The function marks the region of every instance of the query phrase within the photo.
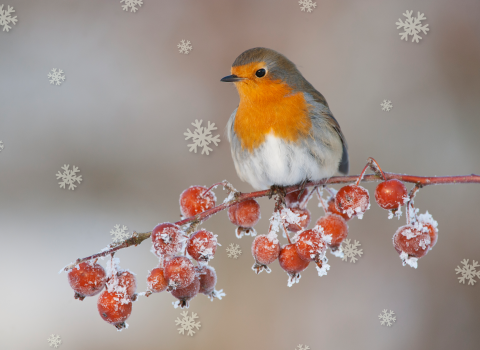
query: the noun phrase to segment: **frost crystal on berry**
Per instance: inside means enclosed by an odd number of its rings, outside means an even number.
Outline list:
[[[47,340],[50,347],[58,348],[61,344],[61,340],[59,335],[56,335],[52,334]]]
[[[298,2],[301,8],[301,12],[302,11],[312,12],[317,5],[316,2],[312,2],[312,0],[299,0],[299,2]]]
[[[455,270],[457,274],[461,273],[461,277],[458,277],[459,281],[459,283],[465,284],[465,280],[468,280],[468,285],[473,285],[477,282],[474,277],[478,277],[480,280],[480,269],[477,273],[476,268],[480,266],[477,261],[472,260],[472,265],[468,265],[469,259],[465,259],[461,262],[464,266],[460,267],[459,265]]]
[[[138,10],[136,6],[140,7],[143,5],[143,1],[141,0],[121,0],[120,3],[124,3],[124,5],[122,5],[122,7],[124,11],[128,11],[129,8],[132,10],[130,11],[135,13]]]
[[[189,52],[194,48],[191,46],[191,42],[187,40],[181,40],[181,41],[177,46],[179,49],[179,53],[184,54],[189,54]]]
[[[418,12],[418,14],[416,18],[412,16],[413,11],[407,11],[403,14],[406,18],[405,22],[402,21],[402,19],[395,23],[397,25],[397,29],[403,28],[405,31],[399,34],[402,40],[408,41],[408,36],[413,36],[412,41],[418,43],[420,39],[423,39],[417,34],[421,31],[426,35],[429,30],[428,24],[422,26],[421,23],[422,20],[427,20],[423,13]]]
[[[64,73],[63,70],[59,69],[58,72],[56,68],[53,68],[51,73],[48,74],[48,78],[50,78],[49,82],[51,83],[49,84],[61,85],[62,82],[65,81],[65,75],[61,75]]]
[[[0,152],[4,149],[4,145],[2,141],[0,139]]]
[[[390,100],[383,100],[382,104],[381,102],[382,111],[387,111],[387,112],[391,110],[393,107],[393,106]]]
[[[237,259],[242,253],[241,249],[240,251],[240,246],[237,244],[234,245],[233,243],[231,244],[226,249],[229,258],[232,258]]]
[[[185,330],[189,336],[193,336],[196,332],[194,331],[194,327],[197,331],[201,326],[201,322],[195,322],[195,319],[198,318],[197,314],[193,312],[192,311],[191,316],[188,316],[188,311],[185,311],[180,314],[184,317],[180,320],[177,316],[177,320],[175,320],[176,326],[180,325],[181,327],[177,329],[179,332],[179,334],[185,335]]]
[[[309,350],[310,348],[309,346],[300,344],[294,349],[297,350]]]
[[[197,129],[192,133],[187,127],[187,132],[183,133],[186,137],[185,140],[189,140],[191,138],[193,142],[192,144],[188,144],[189,152],[193,151],[197,154],[197,147],[202,147],[202,154],[206,153],[208,156],[212,148],[208,147],[209,144],[213,142],[217,147],[220,140],[219,135],[213,136],[211,133],[212,130],[216,130],[215,123],[211,123],[208,121],[208,127],[202,127],[203,120],[196,120],[192,124]]]
[[[110,233],[112,236],[113,242],[120,242],[129,238],[130,238],[130,234],[128,231],[128,230],[127,226],[123,225],[122,226],[121,228],[119,224],[118,224],[113,227],[115,228],[111,230]]]
[[[348,261],[348,258],[350,258],[350,263],[354,263],[359,259],[355,256],[358,255],[360,258],[363,253],[363,249],[358,249],[361,245],[358,240],[357,242],[355,239],[354,243],[349,243],[352,241],[349,239],[345,239],[344,243],[346,243],[341,247],[343,254],[342,261]]]
[[[378,316],[380,320],[381,325],[386,325],[389,327],[396,321],[396,317],[392,316],[394,315],[394,313],[391,309],[388,313],[387,310],[388,309],[384,309],[380,315]]]
[[[56,174],[57,178],[62,180],[59,184],[61,188],[65,189],[66,187],[64,186],[69,185],[68,189],[70,190],[74,190],[77,186],[74,182],[80,183],[82,180],[82,175],[77,176],[76,173],[80,172],[80,171],[74,164],[72,170],[69,169],[69,165],[65,165],[61,168],[65,171],[61,174],[60,171]]]
[[[0,7],[0,26],[3,26],[3,31],[7,31],[7,32],[13,27],[9,26],[10,22],[11,24],[15,25],[17,21],[17,16],[12,17],[11,14],[16,11],[11,6],[7,6],[7,10],[3,10],[4,5],[2,4]]]

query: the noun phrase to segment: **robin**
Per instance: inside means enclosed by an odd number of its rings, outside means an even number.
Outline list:
[[[325,99],[302,75],[293,62],[274,50],[263,48],[253,48],[244,52],[237,57],[232,66],[231,75],[224,77],[221,81],[234,83],[240,96],[240,103],[230,117],[227,126],[227,133],[235,166],[238,176],[258,190],[295,185],[331,177],[337,172],[348,174],[349,164],[346,141],[338,123],[333,116]]]

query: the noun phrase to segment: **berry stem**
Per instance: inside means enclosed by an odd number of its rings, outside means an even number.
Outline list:
[[[323,191],[321,191],[321,190],[317,188],[317,192],[319,199],[320,202],[325,212],[326,215],[328,212],[326,204],[324,202],[323,197],[322,199]]]
[[[220,185],[224,186],[225,187],[226,185],[224,181],[221,182],[217,183],[216,183],[211,186],[200,195],[200,198],[204,198],[205,195],[214,188]]]
[[[318,186],[314,186],[314,187],[307,196],[304,200],[304,201],[299,204],[299,208],[301,209],[305,209],[305,208],[312,196],[315,191],[317,190]]]
[[[422,187],[440,184],[462,184],[473,183],[480,184],[480,175],[471,174],[471,175],[432,177],[419,176],[384,172],[384,180],[378,175],[364,175],[361,181],[370,182],[374,181],[396,179],[403,182],[412,183]],[[200,223],[206,220],[211,216],[240,202],[250,199],[265,197],[271,194],[271,189],[248,193],[241,193],[233,199],[229,201],[191,217],[179,221],[174,224],[181,226],[193,222]],[[74,262],[64,267],[63,271],[68,271],[75,267],[79,263],[106,256],[121,249],[140,244],[151,236],[151,231],[143,233],[134,233],[132,237],[118,244],[112,245],[103,251],[84,258],[79,258]],[[311,181],[305,184],[304,187],[318,186],[328,184],[343,184],[355,182],[359,181],[359,175],[353,175],[349,176],[338,176],[316,181]],[[301,189],[302,184],[285,187],[285,191],[287,194]]]
[[[372,171],[374,171],[377,176],[381,176],[382,179],[385,180],[385,175],[383,171],[375,159],[371,157],[369,157],[367,161]]]

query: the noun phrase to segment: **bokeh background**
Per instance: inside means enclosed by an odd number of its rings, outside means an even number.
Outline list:
[[[300,343],[313,349],[477,349],[480,345],[480,286],[459,285],[455,269],[463,259],[480,260],[479,185],[433,186],[421,190],[415,202],[423,213],[426,209],[439,221],[440,239],[434,250],[420,260],[418,270],[402,266],[390,238],[404,220],[391,220],[374,202],[363,220],[351,220],[349,237],[360,241],[365,255],[354,265],[330,256],[331,271],[320,279],[312,265],[304,273],[300,283],[288,289],[287,276],[274,261],[271,274],[252,273],[251,237],[237,239],[224,211],[203,225],[218,235],[221,246],[211,264],[217,269],[218,285],[228,294],[224,300],[211,302],[203,294],[194,299],[189,310],[198,313],[202,326],[194,337],[180,336],[174,322],[181,310],[172,308],[173,297],[166,292],[135,302],[127,331],[118,332],[99,317],[95,298],[75,301],[65,274],[57,274],[63,265],[98,251],[110,243],[110,230],[119,223],[139,232],[150,231],[157,223],[179,219],[178,196],[189,185],[208,185],[228,178],[240,191],[251,191],[250,186],[237,178],[223,128],[239,100],[234,86],[218,81],[228,73],[232,62],[242,51],[259,45],[275,49],[289,57],[313,85],[324,94],[350,145],[351,174],[359,173],[370,155],[387,171],[421,175],[454,175],[480,173],[480,2],[476,0],[319,0],[313,13],[301,12],[297,0],[146,0],[137,13],[123,12],[119,0],[4,0],[5,5],[14,6],[19,22],[8,32],[0,32],[0,138],[6,147],[0,154],[0,349],[46,349],[49,334],[59,334],[63,342],[60,349],[293,349]],[[222,141],[209,156],[189,153],[183,134],[196,118],[216,123]],[[118,253],[122,266],[136,272],[140,291],[145,291],[147,271],[156,266],[157,260],[149,251],[149,241]],[[430,30],[419,44],[401,41],[395,23],[406,10],[425,13]],[[63,164],[78,165],[84,180],[75,191],[60,190],[55,175]],[[261,198],[262,218],[256,229],[265,234],[273,203]],[[53,68],[63,69],[67,79],[60,87],[50,85],[46,74]],[[397,322],[391,327],[381,326],[377,317],[384,308],[396,312]],[[239,244],[244,254],[237,260],[227,258],[225,248],[231,243]],[[183,39],[192,41],[193,51],[188,55],[179,54],[176,45]],[[390,112],[381,112],[380,102],[391,99],[394,107]],[[313,199],[309,206],[315,219],[323,213]],[[226,194],[217,188],[219,202]],[[365,184],[373,196],[374,184]]]

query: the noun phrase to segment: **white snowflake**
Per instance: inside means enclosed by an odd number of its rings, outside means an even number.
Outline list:
[[[59,69],[58,72],[56,68],[53,68],[51,73],[48,73],[48,78],[52,79],[48,81],[52,84],[61,85],[62,82],[65,81],[65,75],[61,75],[64,73],[63,70]]]
[[[382,104],[381,102],[382,111],[390,111],[393,107],[393,106],[390,100],[383,100]]]
[[[52,334],[47,340],[50,347],[58,348],[61,344],[61,340],[59,335],[56,335]]]
[[[61,167],[64,171],[62,174],[60,171],[56,174],[58,180],[59,178],[63,179],[61,180],[63,181],[59,182],[60,188],[65,188],[66,185],[69,185],[69,190],[73,190],[78,186],[74,184],[76,182],[80,183],[82,180],[82,175],[77,176],[76,173],[80,172],[80,171],[74,164],[72,170],[69,170],[69,165],[63,165],[65,166]]]
[[[458,277],[460,283],[464,284],[466,279],[467,281],[468,279],[468,285],[473,285],[477,282],[474,277],[478,277],[480,280],[480,269],[477,273],[476,268],[480,266],[477,261],[472,260],[472,265],[468,265],[469,259],[465,259],[461,262],[464,266],[462,267],[458,266],[455,270],[457,274],[461,273],[462,277]]]
[[[185,330],[189,336],[193,336],[196,332],[194,330],[195,327],[198,330],[201,326],[201,322],[195,322],[195,319],[198,318],[197,314],[193,312],[192,311],[191,316],[188,316],[188,311],[185,311],[180,314],[184,317],[180,320],[177,316],[177,320],[175,320],[176,326],[181,325],[181,327],[177,329],[179,332],[179,334],[185,335]]]
[[[358,259],[356,256],[357,254],[360,258],[363,253],[363,249],[359,249],[357,248],[361,245],[358,240],[357,242],[355,239],[354,243],[349,243],[352,241],[349,239],[345,239],[345,242],[344,240],[345,245],[342,245],[342,251],[344,255],[342,258],[343,261],[348,261],[349,257],[351,262],[355,263]]]
[[[402,40],[408,41],[408,35],[413,36],[412,41],[418,43],[420,39],[423,39],[417,34],[421,31],[426,35],[429,30],[428,24],[422,26],[421,23],[422,20],[427,20],[423,13],[418,12],[417,18],[413,17],[412,16],[413,11],[407,11],[403,14],[406,18],[405,22],[402,21],[402,19],[395,23],[397,25],[397,29],[403,28],[405,31],[399,34]]]
[[[394,313],[391,309],[388,313],[387,310],[388,309],[384,309],[380,315],[378,316],[380,320],[381,325],[385,325],[385,324],[389,327],[396,321],[396,317],[392,316],[394,315]]]
[[[299,2],[298,2],[301,7],[301,11],[305,11],[306,10],[308,12],[312,12],[314,8],[316,8],[317,5],[316,2],[312,2],[312,0],[299,0]]]
[[[181,41],[177,46],[179,49],[179,53],[188,54],[194,48],[191,46],[191,42],[187,40],[181,40]]]
[[[124,11],[128,11],[129,6],[131,10],[131,12],[135,12],[138,10],[136,6],[142,7],[141,6],[143,5],[143,1],[141,0],[121,0],[120,3],[124,3],[124,5],[122,5],[122,7]]]
[[[4,145],[2,141],[0,139],[0,152],[4,149]]]
[[[237,244],[234,245],[233,243],[231,244],[226,249],[229,258],[232,258],[237,259],[242,253],[241,249],[240,251],[240,246]]]
[[[119,224],[118,224],[113,227],[115,228],[111,230],[110,233],[112,236],[113,242],[120,242],[126,239],[130,238],[130,234],[128,231],[128,230],[127,226],[123,225],[122,225],[121,229]]]
[[[3,31],[7,31],[7,32],[13,27],[9,26],[9,23],[15,25],[18,20],[17,21],[17,16],[11,17],[11,14],[16,11],[12,7],[7,5],[7,9],[3,10],[4,5],[2,4],[0,7],[0,26],[3,26]]]
[[[309,346],[300,344],[294,349],[297,350],[309,350],[310,348]]]
[[[197,154],[197,147],[203,147],[202,154],[206,153],[208,156],[212,148],[208,147],[209,144],[213,142],[217,147],[220,140],[219,135],[213,136],[211,133],[212,130],[216,130],[215,123],[211,123],[208,121],[208,127],[201,127],[203,120],[195,120],[195,122],[191,124],[196,127],[195,131],[192,133],[187,127],[187,132],[183,133],[186,137],[185,140],[192,138],[193,144],[188,144],[189,148],[189,152],[193,151]]]

